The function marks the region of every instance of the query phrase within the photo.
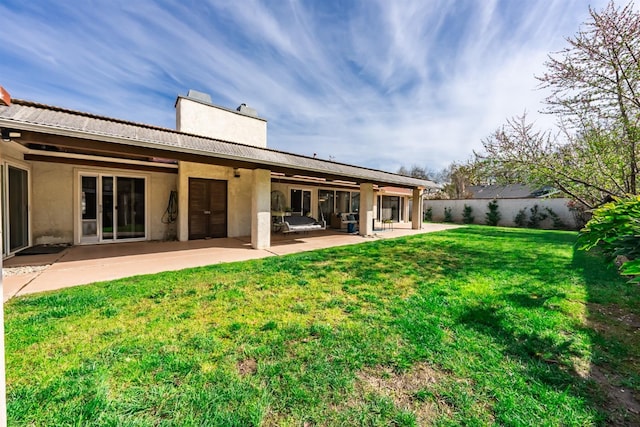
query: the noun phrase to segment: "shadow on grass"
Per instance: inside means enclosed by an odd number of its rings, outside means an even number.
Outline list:
[[[100,335],[91,331],[92,346],[102,342],[107,351],[87,359],[105,371],[66,370],[54,389],[27,387],[10,389],[13,407],[32,405],[16,417],[25,423],[45,401],[45,394],[61,393],[68,402],[77,399],[65,388],[77,375],[89,385],[76,387],[78,396],[89,398],[98,393],[116,365],[130,376],[113,377],[114,383],[143,379],[141,387],[119,396],[135,403],[138,412],[154,417],[156,408],[185,407],[174,419],[186,416],[205,418],[211,425],[254,425],[265,424],[265,407],[302,424],[308,419],[319,425],[329,422],[325,408],[349,399],[348,389],[359,368],[382,366],[409,370],[418,360],[442,371],[442,381],[426,382],[420,396],[432,402],[447,401],[452,413],[443,413],[442,425],[591,425],[598,422],[632,424],[633,419],[608,406],[610,390],[589,376],[596,364],[631,377],[639,346],[628,329],[593,329],[592,324],[616,321],[616,316],[584,309],[584,302],[626,312],[639,303],[638,297],[597,258],[570,250],[576,233],[478,227],[469,227],[444,232],[271,258],[239,264],[227,264],[125,280],[17,300],[10,303],[9,347],[14,349],[11,360],[38,340],[63,341],[70,325],[78,329],[95,317],[86,307],[105,318]],[[234,358],[254,361],[257,370],[248,376],[236,375]],[[106,404],[91,412],[95,418],[111,410],[114,418],[131,413],[126,405],[115,408]],[[126,330],[144,323],[151,325],[147,343]],[[13,372],[16,379],[33,375],[34,360],[29,359]],[[365,404],[345,424],[356,425],[375,411]],[[37,328],[44,322],[57,330],[31,336],[28,327]],[[146,398],[145,390],[158,390],[162,393]],[[81,403],[66,413],[79,415]],[[176,326],[184,338],[172,339]],[[156,419],[160,423],[169,415],[163,411]],[[119,322],[130,326],[113,329]],[[218,378],[216,363],[224,374]],[[167,407],[167,395],[175,401]],[[252,326],[250,319],[262,319]],[[16,334],[29,335],[18,340]]]
[[[637,308],[640,304],[637,287],[629,286],[597,256],[566,248],[575,242],[576,233],[474,227],[447,231],[431,241],[428,251],[456,255],[440,265],[448,286],[439,288],[423,285],[420,297],[406,307],[406,314],[399,322],[406,338],[425,349],[417,355],[438,362],[453,344],[447,344],[445,330],[452,331],[449,335],[463,342],[464,328],[483,335],[488,346],[499,348],[504,358],[516,361],[527,384],[545,384],[549,387],[539,389],[539,399],[550,390],[565,390],[587,412],[594,407],[600,411],[592,420],[609,425],[640,425],[637,402],[629,388],[637,393],[640,386],[638,371],[640,340],[633,329],[608,327],[598,330],[592,326],[597,323],[616,324],[615,314],[630,311],[637,314],[626,323],[638,321]],[[605,316],[594,317],[593,304],[616,308]],[[408,239],[406,248],[399,247],[398,257],[405,257],[417,240]],[[564,407],[562,392],[558,392],[557,401],[547,401],[549,407]],[[469,347],[482,346],[478,341],[464,341]],[[464,348],[458,352],[476,358],[478,353],[466,353]],[[419,309],[432,311],[430,315],[419,313]],[[492,289],[483,294],[482,285]],[[479,363],[478,369],[492,369]],[[571,421],[571,415],[558,420]],[[466,292],[473,296],[466,299],[462,297]]]
[[[485,335],[501,347],[504,354],[510,357],[519,359],[530,381],[535,382],[541,381],[546,384],[562,388],[569,388],[578,396],[591,400],[594,395],[588,390],[590,382],[581,378],[581,374],[575,370],[574,364],[569,362],[573,356],[578,357],[582,354],[574,348],[575,341],[572,337],[559,338],[551,335],[545,335],[545,331],[522,332],[508,326],[513,323],[509,318],[494,307],[486,307],[479,306],[469,308],[458,318],[459,322]],[[527,301],[523,308],[542,307],[538,304],[532,305]],[[542,370],[538,362],[545,364]]]
[[[589,252],[575,250],[572,262],[573,269],[581,272],[586,287],[587,297],[587,319],[588,329],[593,345],[592,357],[589,373],[591,379],[597,383],[601,398],[602,407],[608,415],[607,425],[640,425],[640,338],[637,333],[640,322],[640,289],[638,285],[629,283],[618,275],[615,266],[603,263],[603,257],[596,249]]]

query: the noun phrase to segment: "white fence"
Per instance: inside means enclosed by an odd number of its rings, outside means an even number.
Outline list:
[[[567,205],[570,199],[564,198],[553,198],[547,199],[527,198],[525,199],[497,199],[498,211],[501,217],[497,225],[504,226],[516,226],[515,219],[519,212],[523,209],[526,214],[525,225],[531,216],[531,208],[537,205],[539,214],[549,214],[548,209],[555,213],[563,223],[565,229],[576,229],[580,227],[576,222],[574,215],[569,209]],[[443,222],[445,217],[444,208],[451,209],[452,220],[456,223],[462,223],[464,206],[470,206],[472,210],[471,214],[474,218],[473,224],[486,224],[486,214],[489,210],[487,205],[492,201],[488,199],[464,199],[462,200],[424,200],[424,211],[431,207],[432,213],[432,222]],[[554,228],[553,220],[549,217],[540,223],[539,228],[549,229]]]

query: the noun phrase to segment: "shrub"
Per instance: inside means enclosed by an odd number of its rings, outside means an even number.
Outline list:
[[[621,272],[626,275],[635,276],[634,282],[640,282],[640,195],[627,199],[617,199],[613,202],[608,203],[595,210],[591,219],[581,231],[578,240],[578,249],[587,250],[597,246],[601,248],[609,261],[620,260],[621,264]]]
[[[529,228],[538,228],[540,227],[540,223],[547,218],[546,214],[539,212],[539,208],[537,204],[530,208],[530,216],[528,221],[527,224]]]
[[[473,223],[475,218],[472,215],[473,208],[470,206],[465,204],[463,210],[463,223],[466,224],[471,224]]]
[[[453,222],[452,212],[452,208],[450,207],[445,207],[444,210],[444,222]]]
[[[495,200],[490,201],[487,206],[489,210],[486,214],[486,225],[497,226],[499,221],[501,218],[501,214],[500,214],[497,200],[493,199]]]
[[[519,227],[525,227],[527,218],[526,210],[526,206],[525,208],[519,210],[514,219],[514,223]]]
[[[562,229],[566,228],[566,226],[562,220],[551,208],[545,207],[545,211],[547,212],[547,216],[552,219],[553,223],[553,228],[556,229]]]
[[[433,211],[432,212],[432,207],[428,207],[424,212],[423,214],[424,218],[424,221],[432,221]]]
[[[590,218],[591,214],[587,211],[587,207],[583,204],[579,202],[574,200],[567,201],[567,206],[570,212],[572,213],[577,229],[580,229],[584,227]]]

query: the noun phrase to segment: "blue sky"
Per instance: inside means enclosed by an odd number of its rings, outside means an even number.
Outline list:
[[[0,38],[0,85],[18,98],[139,122],[175,128],[175,97],[194,89],[211,94],[214,103],[232,109],[244,102],[268,120],[268,144],[270,148],[391,171],[403,166],[417,165],[435,170],[468,158],[481,141],[508,118],[527,110],[541,127],[551,126],[552,117],[537,114],[545,93],[535,88],[547,54],[566,47],[565,37],[573,36],[588,17],[588,4],[600,11],[606,1],[562,0],[364,0],[184,1],[120,0],[46,1],[0,0],[2,31]]]

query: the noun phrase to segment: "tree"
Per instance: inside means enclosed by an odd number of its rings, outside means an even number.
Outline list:
[[[640,196],[624,199],[617,199],[602,206],[594,211],[593,217],[581,231],[578,241],[579,249],[588,250],[598,245],[610,261],[619,261],[622,273],[632,277],[634,282],[640,282]]]
[[[407,167],[402,166],[398,169],[397,174],[407,176],[420,179],[431,180],[434,174],[426,168],[414,165],[409,169],[405,168]]]
[[[443,188],[444,193],[451,199],[463,199],[472,197],[472,193],[468,192],[468,187],[472,185],[492,184],[495,180],[494,175],[494,170],[488,162],[481,160],[477,157],[469,160],[464,163],[453,162],[438,174],[443,182],[446,182]]]
[[[523,181],[541,186],[552,185],[587,206],[592,207],[613,196],[620,196],[627,193],[622,186],[623,176],[621,172],[621,157],[617,145],[610,134],[593,132],[576,136],[567,133],[553,134],[549,131],[534,130],[532,123],[528,122],[526,115],[510,119],[483,142],[485,156],[505,169],[510,170],[513,175],[520,176]]]
[[[484,158],[499,162],[503,170],[509,170],[528,177],[533,183],[554,185],[564,192],[591,207],[617,196],[637,195],[640,152],[640,14],[630,5],[618,8],[612,0],[601,13],[589,8],[591,20],[585,23],[576,36],[567,39],[568,47],[555,54],[551,54],[546,62],[547,72],[538,77],[542,88],[549,89],[551,94],[546,98],[546,113],[557,115],[559,128],[557,132],[535,130],[524,115],[510,120],[483,142],[486,152]]]

